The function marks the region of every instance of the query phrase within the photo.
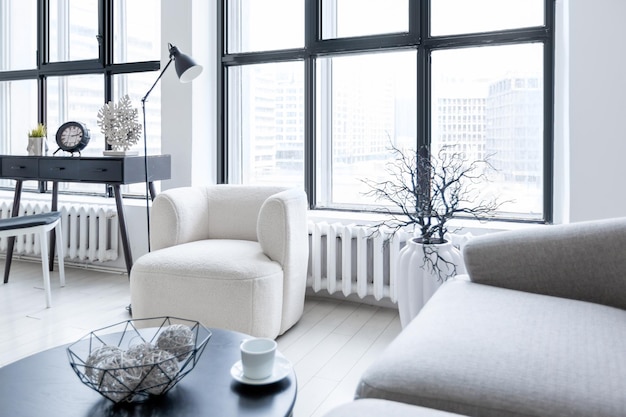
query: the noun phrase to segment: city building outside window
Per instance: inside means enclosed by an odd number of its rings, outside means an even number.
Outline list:
[[[220,99],[223,105],[221,182],[290,185],[306,189],[312,208],[342,210],[372,210],[380,204],[369,197],[363,179],[384,180],[385,166],[393,160],[390,145],[409,151],[427,145],[433,155],[443,146],[452,146],[471,160],[489,157],[495,169],[490,181],[481,185],[482,193],[508,202],[500,208],[500,218],[550,222],[552,203],[552,125],[554,0],[311,0],[221,0],[219,14],[222,18],[220,34],[222,43]]]

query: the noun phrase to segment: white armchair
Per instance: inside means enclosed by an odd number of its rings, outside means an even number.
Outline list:
[[[298,321],[303,311],[308,256],[307,207],[306,195],[302,190],[280,187],[233,185],[213,185],[202,187],[186,187],[167,190],[158,195],[153,204],[151,215],[151,252],[141,257],[134,263],[130,278],[131,302],[134,319],[167,315],[197,320],[207,326],[230,329],[261,337],[275,337],[283,333]]]

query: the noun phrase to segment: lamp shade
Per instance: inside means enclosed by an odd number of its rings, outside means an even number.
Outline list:
[[[169,50],[170,58],[174,59],[175,63],[175,69],[180,81],[184,83],[190,82],[198,76],[200,75],[203,69],[201,65],[196,64],[194,60],[187,55],[180,52],[176,46],[169,44]]]

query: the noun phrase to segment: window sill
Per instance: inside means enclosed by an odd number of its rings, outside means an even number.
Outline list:
[[[308,219],[315,223],[320,222],[362,225],[373,225],[383,220],[386,216],[381,213],[326,210],[309,210]],[[535,223],[504,221],[488,221],[482,222],[470,219],[455,219],[450,222],[451,228],[460,228],[460,234],[469,232],[476,235],[500,231],[517,230],[536,225]],[[115,199],[98,196],[91,196],[64,194],[59,196],[59,205],[92,204],[110,206],[115,206]],[[22,192],[22,203],[35,202],[40,202],[44,204],[51,204],[51,193],[42,193]],[[124,206],[145,206],[145,199],[123,198]],[[13,200],[14,193],[10,190],[0,190],[0,200],[9,202]]]
[[[350,224],[365,225],[373,225],[383,220],[386,216],[381,213],[340,211],[326,210],[310,210],[308,216],[309,220],[315,222],[339,223],[346,225]],[[476,235],[500,231],[517,230],[537,225],[537,223],[494,220],[481,222],[473,219],[455,219],[449,222],[451,230],[459,228],[456,232],[461,234],[469,232]]]

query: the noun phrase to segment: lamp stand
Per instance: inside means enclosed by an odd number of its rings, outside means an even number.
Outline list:
[[[145,95],[141,100],[143,117],[144,149],[144,165],[145,183],[146,205],[147,230],[148,246],[148,252],[151,252],[150,233],[150,204],[149,199],[151,199],[149,185],[149,181],[147,145],[146,120],[146,113],[145,104],[148,97],[155,87],[173,60],[171,56],[169,61],[160,73],[158,77]]]

